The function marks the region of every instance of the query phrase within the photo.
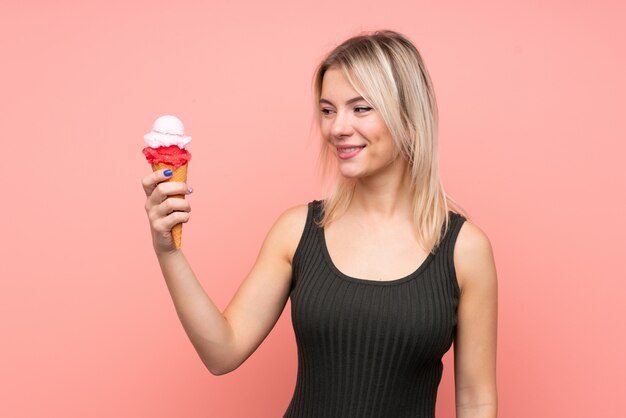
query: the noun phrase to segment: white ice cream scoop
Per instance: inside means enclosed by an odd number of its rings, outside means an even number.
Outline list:
[[[143,136],[147,145],[152,148],[165,147],[175,145],[182,149],[191,141],[191,136],[184,136],[184,126],[181,120],[175,116],[169,115],[165,115],[156,119],[153,124],[152,131]]]

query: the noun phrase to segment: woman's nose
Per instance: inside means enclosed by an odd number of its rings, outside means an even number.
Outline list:
[[[352,134],[353,130],[349,115],[347,112],[338,111],[334,119],[333,118],[332,131],[333,135],[338,137],[343,136],[348,136]]]

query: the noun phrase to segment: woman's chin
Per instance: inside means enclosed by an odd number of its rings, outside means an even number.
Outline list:
[[[352,180],[356,180],[363,177],[364,175],[365,174],[360,171],[352,170],[340,170],[340,174],[346,179]]]

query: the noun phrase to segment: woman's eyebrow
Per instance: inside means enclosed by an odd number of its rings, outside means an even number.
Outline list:
[[[346,104],[349,104],[363,100],[365,100],[363,97],[359,96],[352,98],[347,101],[346,100]],[[320,98],[319,102],[320,104],[324,103],[332,105],[334,104],[330,101],[326,99],[322,98]]]

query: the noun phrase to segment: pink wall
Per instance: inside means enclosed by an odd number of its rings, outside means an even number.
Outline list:
[[[310,80],[315,63],[335,44],[362,29],[392,28],[408,34],[422,51],[435,83],[441,111],[441,171],[447,188],[470,212],[493,243],[499,274],[498,382],[501,417],[621,417],[626,344],[622,323],[626,290],[625,243],[624,100],[626,96],[625,9],[620,1],[556,1],[528,2],[338,1],[283,2],[142,1],[63,2],[3,1],[0,7],[0,104],[3,187],[0,220],[5,239],[0,242],[0,351],[0,417],[278,417],[289,403],[296,377],[296,349],[288,307],[270,336],[238,371],[216,378],[206,371],[181,327],[152,252],[140,180],[150,169],[141,155],[142,137],[156,116],[169,113],[180,115],[193,138],[190,172],[192,219],[184,228],[183,247],[203,285],[219,306],[224,308],[253,263],[264,236],[278,214],[287,207],[322,196],[315,172],[316,140],[310,136]],[[438,401],[439,417],[454,417],[453,362],[449,351]]]

